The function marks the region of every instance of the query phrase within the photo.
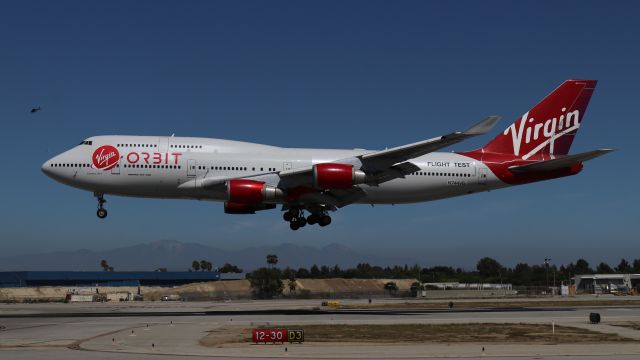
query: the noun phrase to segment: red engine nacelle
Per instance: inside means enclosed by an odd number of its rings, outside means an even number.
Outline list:
[[[283,193],[281,189],[268,186],[263,182],[259,181],[239,179],[227,181],[227,197],[230,203],[249,205],[254,205],[266,202],[275,202],[283,198]]]
[[[314,165],[313,170],[313,175],[314,187],[321,189],[346,189],[350,188],[354,185],[364,183],[365,179],[365,173],[359,170],[356,170],[353,165],[345,164],[323,163]]]

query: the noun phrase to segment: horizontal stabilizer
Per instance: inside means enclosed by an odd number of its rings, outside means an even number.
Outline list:
[[[584,162],[606,154],[615,150],[612,149],[600,149],[573,155],[569,155],[550,160],[536,162],[531,164],[509,167],[509,170],[514,173],[525,173],[536,172],[551,171],[570,167],[570,166]]]

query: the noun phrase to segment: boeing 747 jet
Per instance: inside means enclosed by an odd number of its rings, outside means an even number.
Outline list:
[[[582,170],[584,162],[612,151],[604,149],[569,155],[569,149],[582,122],[588,103],[596,85],[596,80],[567,80],[482,148],[465,152],[436,152],[446,147],[472,137],[488,133],[499,120],[499,116],[490,116],[466,130],[383,150],[350,150],[287,148],[229,140],[189,137],[109,135],[88,137],[78,145],[46,161],[41,170],[50,177],[66,185],[93,192],[98,202],[97,216],[104,219],[107,215],[105,195],[222,201],[227,214],[251,214],[281,205],[284,219],[294,231],[307,225],[328,226],[331,222],[330,212],[351,204],[397,204],[430,201],[574,175]]]

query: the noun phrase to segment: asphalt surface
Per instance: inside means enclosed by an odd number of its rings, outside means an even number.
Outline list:
[[[640,359],[640,331],[609,325],[619,321],[640,321],[640,307],[629,306],[557,308],[461,309],[343,310],[336,309],[326,310],[318,309],[319,300],[295,301],[255,301],[220,303],[181,303],[31,304],[0,305],[0,359],[166,359],[190,359],[202,357],[239,358],[270,357],[309,358],[473,358],[477,357],[566,359],[566,355],[572,355],[571,359]],[[211,330],[237,325],[249,328],[260,325],[350,324],[443,323],[538,323],[575,326],[602,332],[608,332],[638,340],[638,342],[610,344],[448,344],[413,344],[409,343],[369,344],[338,344],[316,343],[273,345],[237,344],[219,347],[205,347],[198,342]],[[602,323],[597,325],[588,323],[588,314],[597,310],[602,316]]]

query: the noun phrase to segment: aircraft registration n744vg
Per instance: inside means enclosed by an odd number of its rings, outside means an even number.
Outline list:
[[[596,84],[595,80],[567,80],[482,148],[473,151],[444,153],[436,151],[469,138],[489,132],[500,117],[490,116],[464,131],[379,151],[285,148],[244,142],[206,138],[149,136],[94,136],[83,141],[77,146],[45,162],[42,167],[45,174],[64,184],[93,192],[98,201],[97,217],[106,218],[104,194],[141,197],[190,199],[224,201],[224,212],[231,214],[248,214],[282,205],[283,217],[294,231],[308,224],[327,225],[332,221],[328,213],[350,204],[393,204],[429,201],[574,175],[581,171],[583,162],[608,153],[610,148],[568,155],[571,144],[580,126]]]

